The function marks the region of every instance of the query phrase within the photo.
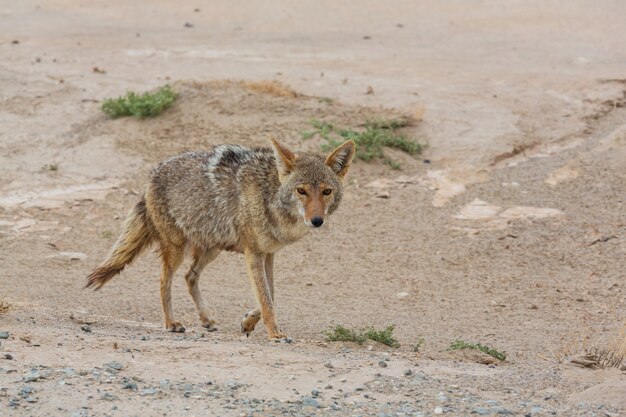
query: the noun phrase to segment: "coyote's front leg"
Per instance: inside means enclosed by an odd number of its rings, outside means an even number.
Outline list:
[[[251,332],[255,329],[256,324],[261,320],[261,309],[258,307],[247,312],[241,322],[241,326],[242,332],[249,336]],[[275,300],[274,295],[273,263],[274,254],[266,254],[264,266],[266,282],[269,289],[272,302]]]
[[[246,248],[244,251],[248,275],[259,305],[261,316],[268,332],[269,339],[281,339],[290,340],[286,335],[279,330],[276,320],[271,290],[266,277],[266,254],[258,253]],[[242,328],[244,326],[242,321]]]

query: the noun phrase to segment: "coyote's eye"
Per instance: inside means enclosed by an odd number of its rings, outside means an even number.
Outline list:
[[[332,189],[328,189],[330,188],[326,189],[323,192],[323,194],[327,196],[331,194],[332,193]]]
[[[302,195],[306,195],[306,190],[303,188],[301,187],[299,187],[296,189],[298,193]]]

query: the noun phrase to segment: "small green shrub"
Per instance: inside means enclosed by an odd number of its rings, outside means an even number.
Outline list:
[[[377,330],[373,328],[368,328],[361,330],[352,330],[340,325],[338,325],[324,332],[327,341],[346,341],[355,342],[362,345],[366,340],[373,340],[391,347],[397,348],[401,346],[396,339],[392,335],[394,328],[393,324],[382,330]]]
[[[394,325],[390,325],[383,330],[377,330],[370,328],[365,330],[364,334],[367,339],[373,340],[391,347],[397,348],[401,346],[399,343],[392,335],[394,329]]]
[[[106,99],[102,105],[102,109],[109,117],[114,118],[129,116],[140,118],[153,117],[158,115],[171,106],[177,97],[177,95],[168,84],[160,88],[155,92],[148,92],[141,94],[130,92],[123,96],[113,99]]]
[[[454,350],[473,349],[478,350],[495,358],[503,362],[507,357],[505,352],[502,352],[479,343],[474,344],[459,340],[454,341],[447,350]]]
[[[401,150],[411,155],[419,154],[422,149],[422,145],[414,140],[395,132],[399,128],[405,127],[409,124],[409,120],[398,119],[369,121],[365,123],[364,128],[359,130],[348,128],[338,128],[327,122],[314,119],[309,122],[315,130],[302,132],[303,139],[307,139],[318,133],[326,142],[321,145],[323,151],[327,152],[332,150],[347,140],[353,140],[356,144],[356,158],[366,161],[377,159],[382,159],[394,169],[400,169],[400,164],[384,156],[383,148],[387,147]]]

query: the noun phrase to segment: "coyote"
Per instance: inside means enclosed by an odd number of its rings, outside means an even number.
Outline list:
[[[171,287],[173,275],[182,262],[187,248],[192,255],[192,265],[185,277],[189,292],[197,308],[202,325],[210,331],[216,330],[216,321],[211,318],[198,286],[199,275],[206,265],[215,259],[222,250],[244,253],[249,279],[259,306],[246,313],[241,322],[241,329],[248,337],[262,317],[270,339],[291,340],[279,329],[274,310],[274,285],[273,268],[274,252],[303,237],[310,229],[322,227],[327,215],[336,210],[342,198],[342,182],[349,168],[355,152],[355,142],[348,140],[325,157],[309,153],[294,153],[273,139],[271,148],[253,148],[237,145],[220,145],[207,152],[187,152],[164,161],[154,169],[145,193],[130,212],[125,222],[124,229],[107,258],[87,278],[86,286],[98,290],[151,244],[156,242],[162,261],[160,288],[165,328],[173,332],[184,332],[185,328],[172,316]]]

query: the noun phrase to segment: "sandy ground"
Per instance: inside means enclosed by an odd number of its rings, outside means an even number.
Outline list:
[[[571,359],[592,350],[616,352],[624,337],[625,311],[626,68],[625,3],[617,1],[493,2],[329,2],[210,2],[34,1],[0,2],[0,331],[10,332],[0,343],[0,415],[465,415],[514,415],[617,416],[626,414],[626,376],[620,368],[594,369],[572,366]],[[152,165],[172,153],[228,142],[263,145],[271,133],[296,149],[318,149],[321,139],[300,139],[311,117],[354,127],[370,118],[406,114],[422,119],[404,132],[429,145],[418,159],[389,152],[403,164],[400,172],[380,163],[356,163],[349,175],[345,200],[328,227],[279,252],[276,263],[278,319],[294,344],[268,343],[261,325],[248,340],[239,333],[239,318],[254,304],[241,257],[225,253],[206,269],[201,284],[221,326],[218,333],[203,333],[181,277],[174,285],[174,311],[189,331],[183,335],[162,331],[156,255],[147,254],[99,293],[82,290],[86,274],[107,254]],[[181,96],[172,109],[153,120],[107,120],[99,109],[102,100],[131,90],[144,91],[170,82]],[[394,324],[400,348],[325,342],[323,332],[335,323],[357,328]],[[507,361],[490,363],[484,355],[446,350],[457,338],[506,350]],[[296,98],[263,94],[230,80],[278,80],[303,94]]]

